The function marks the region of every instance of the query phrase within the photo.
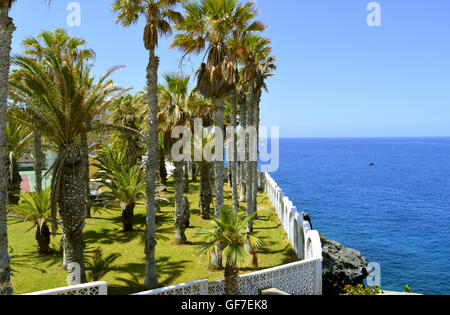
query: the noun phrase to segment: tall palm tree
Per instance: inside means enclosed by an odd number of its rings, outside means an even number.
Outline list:
[[[15,30],[15,26],[11,17],[8,16],[13,3],[17,0],[0,0],[0,157],[4,157],[6,141],[5,138],[7,105],[11,47],[12,35]],[[10,277],[11,271],[9,262],[7,230],[6,213],[6,202],[7,190],[6,175],[7,171],[4,162],[0,158],[0,295],[13,293],[10,284]],[[52,1],[48,0],[49,4]]]
[[[224,135],[224,117],[225,99],[235,87],[238,81],[237,60],[233,50],[227,44],[233,39],[236,23],[243,19],[247,22],[257,15],[250,4],[240,5],[237,0],[203,0],[199,2],[190,2],[184,6],[186,13],[185,22],[177,24],[177,28],[181,33],[177,35],[171,47],[178,47],[185,55],[193,53],[198,54],[206,50],[207,58],[206,63],[202,63],[197,73],[198,78],[197,85],[198,90],[203,96],[211,98],[215,108],[215,129]],[[215,217],[219,218],[224,204],[223,195],[224,173],[224,159],[216,154],[215,167]],[[212,265],[220,269],[222,264],[220,255],[212,259]],[[223,138],[216,137],[216,152],[220,153],[219,148],[223,148]],[[255,28],[259,30],[259,24],[255,23]],[[249,31],[253,30],[249,26]]]
[[[136,23],[141,16],[145,16],[146,22],[143,39],[145,48],[149,51],[149,61],[147,69],[147,84],[148,92],[149,120],[147,146],[148,145],[147,181],[146,230],[145,248],[146,260],[146,265],[144,286],[149,289],[158,287],[156,268],[155,252],[156,242],[155,234],[156,228],[155,224],[156,206],[156,176],[158,169],[158,128],[157,123],[158,105],[157,84],[158,76],[159,58],[155,53],[159,40],[159,35],[166,35],[171,33],[171,22],[180,22],[184,19],[181,14],[175,10],[177,5],[185,0],[114,0],[112,7],[113,11],[117,13],[117,17],[116,22],[122,24],[125,28]]]
[[[238,282],[239,266],[244,264],[249,256],[249,253],[245,250],[244,246],[247,242],[251,243],[253,248],[257,248],[261,246],[262,242],[250,232],[246,232],[246,226],[249,220],[251,220],[256,213],[252,216],[248,217],[244,220],[240,220],[239,216],[233,212],[231,208],[223,208],[221,211],[220,219],[214,219],[213,224],[213,229],[198,229],[195,234],[196,237],[204,238],[205,242],[197,247],[196,252],[200,257],[212,256],[217,255],[217,251],[222,251],[224,257],[226,261],[226,266],[224,271],[225,277],[225,295],[238,295],[239,291]]]
[[[110,70],[95,83],[91,75],[91,67],[84,64],[82,60],[75,62],[70,57],[62,56],[51,51],[45,51],[43,62],[37,63],[35,59],[19,56],[13,57],[13,62],[19,69],[21,81],[11,81],[11,98],[26,105],[26,110],[15,112],[12,118],[17,121],[40,133],[57,148],[58,157],[52,167],[53,171],[51,189],[52,211],[55,217],[58,207],[65,237],[64,244],[68,264],[75,263],[80,266],[80,279],[71,279],[72,284],[86,281],[84,262],[82,232],[85,224],[86,210],[87,203],[81,152],[79,145],[79,140],[83,134],[104,128],[112,128],[112,126],[98,122],[93,122],[94,117],[104,111],[116,97],[120,96],[122,90],[114,86],[109,77],[117,68]]]
[[[9,13],[13,0],[0,0],[0,158],[0,246],[0,295],[13,293],[10,284],[11,269],[10,268],[10,258],[8,252],[7,223],[6,209],[7,187],[7,169],[3,157],[5,156],[6,144],[6,136],[5,138],[6,126],[7,103],[8,95],[8,81],[10,65],[10,58],[12,35],[15,30],[12,18],[9,17]]]
[[[175,127],[186,125],[188,119],[187,114],[188,88],[190,77],[177,74],[165,74],[164,78],[167,84],[159,86],[159,98],[160,108],[159,119],[163,121],[162,129],[166,135],[166,139],[170,139],[170,144],[175,143],[171,136]],[[175,201],[175,244],[186,244],[185,228],[186,228],[185,220],[190,214],[184,213],[185,207],[183,196],[185,192],[184,182],[183,178],[184,174],[184,168],[187,161],[184,159],[178,159],[178,157],[173,157],[174,163]]]
[[[184,5],[186,13],[185,22],[177,24],[177,29],[182,32],[177,35],[171,47],[178,47],[185,55],[193,53],[199,54],[206,49],[208,55],[206,63],[202,63],[197,72],[197,88],[202,95],[211,99],[214,106],[216,137],[215,143],[216,149],[216,155],[214,164],[215,178],[215,216],[218,220],[224,204],[223,192],[224,180],[224,170],[223,151],[219,150],[223,147],[225,98],[232,89],[237,80],[236,67],[229,55],[226,44],[232,31],[232,17],[236,8],[237,0],[225,0],[221,1],[211,0],[203,0],[199,2],[190,2]],[[219,251],[213,258],[210,267],[217,269],[222,269],[222,258]]]
[[[246,93],[246,101],[248,125],[256,127],[256,139],[252,140],[258,142],[259,124],[259,106],[262,90],[267,88],[265,82],[267,78],[273,75],[272,73],[276,68],[275,62],[276,60],[271,54],[272,50],[270,40],[259,35],[252,35],[245,38],[243,44],[243,50],[241,54],[241,60],[244,65],[242,73],[242,80]],[[246,172],[247,194],[247,211],[249,215],[256,211],[256,202],[258,188],[257,185],[257,169],[258,167],[257,156],[253,156],[252,160],[246,155],[247,163]],[[250,221],[248,228],[250,232],[253,228],[253,221]],[[249,142],[246,146],[246,151],[248,150]],[[248,136],[246,141],[249,141]],[[257,154],[255,151],[253,155]]]
[[[76,37],[71,37],[65,29],[59,28],[53,32],[49,31],[43,31],[36,37],[28,37],[22,42],[25,48],[24,54],[41,62],[46,51],[47,55],[49,52],[70,58],[75,61],[82,61],[87,62],[92,61],[95,57],[95,53],[92,49],[84,48],[87,42],[86,40]],[[42,142],[42,138],[39,133],[35,133],[34,140],[34,153],[35,163],[36,185],[36,190],[39,191],[42,189],[42,170],[44,162],[44,156],[41,149]],[[87,217],[90,218],[90,199],[89,176],[89,158],[88,135],[84,133],[81,138],[81,148],[84,171],[84,182],[87,195],[88,204],[87,209]]]

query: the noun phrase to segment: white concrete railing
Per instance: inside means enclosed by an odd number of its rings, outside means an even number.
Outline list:
[[[322,291],[321,258],[312,259],[301,261],[239,276],[238,282],[239,284],[239,294],[244,296],[249,295],[258,295],[263,290],[274,288],[278,289],[291,295],[321,295]],[[225,280],[208,283],[208,291],[209,295],[225,295]]]
[[[311,226],[309,222],[303,219],[303,213],[298,210],[284,193],[271,176],[267,173],[261,173],[265,180],[264,185],[264,189],[274,207],[277,214],[283,227],[284,228],[297,256],[301,260],[315,258],[322,258],[322,253],[319,233],[316,231],[311,229]]]
[[[206,279],[199,280],[190,282],[152,290],[134,294],[132,295],[208,295],[208,280]]]
[[[53,289],[25,294],[23,295],[107,295],[107,282],[93,282],[89,283],[71,286]]]
[[[263,290],[271,288],[275,288],[292,295],[321,295],[322,291],[321,284],[321,258],[314,258],[307,260],[301,261],[256,272],[243,275],[238,277],[239,289],[239,295],[258,295]],[[225,281],[221,280],[208,283],[208,279],[204,279],[195,281],[171,286],[139,293],[132,295],[225,295]]]

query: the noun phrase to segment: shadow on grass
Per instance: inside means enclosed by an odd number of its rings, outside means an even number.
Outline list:
[[[145,238],[145,225],[146,221],[145,214],[137,213],[134,217],[134,230],[130,232],[123,232],[122,227],[122,217],[112,218],[112,220],[118,228],[114,229],[103,228],[99,231],[90,230],[83,233],[83,238],[86,243],[105,245],[109,245],[115,243],[126,244],[138,238],[140,239],[143,245]],[[158,213],[155,220],[157,236],[161,239],[165,238],[164,234],[170,232],[162,228],[160,228],[172,219],[167,213]]]
[[[123,274],[128,274],[130,278],[120,277],[116,277],[116,280],[123,283],[123,286],[119,285],[109,286],[108,288],[110,295],[127,295],[146,291],[143,285],[143,273],[145,269],[145,262],[141,263],[129,263],[115,268],[114,270]],[[165,256],[157,258],[157,268],[158,274],[166,276],[165,280],[160,282],[160,287],[165,287],[177,281],[175,280],[185,272],[185,264],[190,262],[186,260],[176,261],[170,261],[170,257]]]

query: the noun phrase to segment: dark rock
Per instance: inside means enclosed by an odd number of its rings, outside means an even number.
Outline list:
[[[339,242],[327,239],[326,236],[320,233],[322,248],[323,264],[322,262],[323,295],[337,295],[341,294],[346,285],[350,285],[354,286],[359,284],[363,284],[363,280],[369,275],[368,268],[368,260],[358,251],[356,249],[346,248],[341,244]]]

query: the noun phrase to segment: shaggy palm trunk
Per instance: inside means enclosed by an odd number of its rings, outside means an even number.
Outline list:
[[[9,168],[8,182],[7,186],[8,194],[8,203],[11,205],[16,205],[18,204],[20,199],[21,185],[22,180],[17,162],[17,160],[13,156],[8,163],[9,164],[7,168]]]
[[[228,295],[239,295],[238,278],[239,270],[237,266],[233,263],[227,262],[225,268],[225,294]]]
[[[61,177],[61,182],[56,186],[58,190],[57,195],[57,200],[59,208],[59,212],[63,227],[65,237],[64,240],[67,264],[71,271],[70,285],[73,285],[86,282],[86,278],[83,253],[84,247],[84,243],[82,237],[82,232],[85,226],[86,210],[87,205],[86,201],[85,176],[84,166],[80,149],[76,144],[70,144],[60,150],[60,156],[65,156]],[[76,272],[72,273],[73,269]]]
[[[128,203],[124,202],[122,203],[121,204],[122,215],[123,227],[123,231],[125,232],[129,232],[133,231],[134,213],[135,203]]]
[[[252,193],[251,195],[253,199],[252,202],[252,208],[251,212],[252,214],[256,212],[257,206],[257,167],[258,163],[257,160],[258,152],[256,155],[256,160],[252,159],[250,163],[251,169],[251,187]],[[258,143],[258,113],[257,104],[254,93],[252,96],[252,123],[256,130],[256,143]]]
[[[180,245],[186,243],[185,228],[185,216],[184,212],[183,191],[184,190],[183,183],[183,174],[184,162],[174,162],[175,169],[174,170],[175,197],[175,244]]]
[[[41,193],[42,189],[42,170],[44,166],[44,156],[42,150],[42,139],[41,135],[35,132],[33,141],[34,161],[35,183],[35,188],[36,192]]]
[[[155,235],[156,231],[156,225],[155,221],[156,213],[156,177],[158,170],[158,128],[157,119],[158,107],[157,84],[157,78],[159,63],[159,57],[155,56],[154,49],[150,49],[149,62],[147,69],[147,82],[148,94],[149,118],[147,152],[148,161],[147,162],[147,177],[146,194],[147,198],[146,209],[146,223],[145,246],[146,261],[144,287],[148,289],[153,289],[158,287],[155,253],[156,241]]]
[[[214,163],[214,170],[215,204],[215,218],[220,219],[220,212],[224,205],[224,196],[223,192],[224,188],[224,170],[223,147],[224,125],[224,115],[225,97],[218,98],[214,98],[213,100],[215,115],[215,147],[216,157]],[[210,269],[214,269],[218,270],[222,269],[222,253],[220,252],[216,255],[212,255]]]
[[[192,180],[193,182],[197,182],[197,177],[198,167],[196,163],[195,162],[191,162],[191,171],[192,175],[191,173]]]
[[[238,215],[239,207],[238,187],[237,182],[237,170],[236,166],[237,160],[237,141],[236,130],[237,126],[236,113],[237,109],[236,100],[236,94],[234,94],[232,98],[231,113],[231,125],[233,130],[231,146],[232,148],[231,153],[230,164],[229,162],[231,172],[232,194],[232,208],[234,213]]]
[[[253,204],[253,191],[252,187],[253,183],[253,176],[252,167],[253,165],[251,159],[250,145],[252,140],[249,133],[245,133],[245,164],[246,186],[246,206],[247,216],[252,216],[254,207]],[[247,102],[247,110],[248,116],[247,118],[248,126],[253,126],[253,107],[251,102]],[[249,222],[247,226],[247,232],[251,232],[253,223]]]
[[[255,139],[251,138],[255,136],[246,133],[245,138],[246,143],[245,148],[246,188],[246,212],[247,216],[253,215],[254,211],[254,207],[253,186],[254,182],[253,173],[253,166],[254,164],[252,160],[254,156],[253,150],[255,150],[254,145]],[[246,101],[247,107],[247,123],[249,127],[254,127],[254,107],[251,98]],[[247,224],[247,232],[249,233],[253,231],[253,220],[250,220]],[[250,252],[253,250],[249,242],[247,241],[245,245],[245,249]]]
[[[10,284],[11,269],[10,268],[10,258],[8,252],[7,221],[6,209],[7,191],[7,169],[3,158],[6,152],[6,117],[7,109],[8,87],[8,83],[10,64],[10,58],[12,35],[15,29],[12,19],[8,17],[8,10],[6,2],[4,2],[5,7],[2,9],[2,13],[0,17],[0,295],[5,295],[12,294],[12,288]]]
[[[88,139],[87,134],[83,134],[81,138],[81,143],[82,161],[84,176],[84,185],[86,193],[86,216],[87,218],[91,218],[91,210],[90,204],[91,206],[90,192],[89,181],[90,183],[89,170],[89,154]]]
[[[246,199],[246,166],[245,161],[240,160],[240,201],[245,203]],[[245,128],[247,128],[247,110],[245,101],[240,102],[240,123],[242,131],[245,131]],[[246,143],[245,137],[241,137],[240,141],[245,145]],[[242,147],[241,145],[241,149],[242,151]],[[240,134],[243,135],[243,133]]]
[[[202,161],[200,164],[200,189],[199,187],[200,192],[199,209],[200,207],[201,218],[205,220],[210,220],[210,208],[212,200],[213,199],[212,194],[210,182],[211,175],[210,174],[210,162]]]
[[[184,192],[187,193],[189,192],[189,163],[190,162],[186,161],[184,163]]]
[[[161,147],[158,151],[159,151],[159,174],[160,180],[162,185],[166,186],[167,184],[167,172],[165,160],[164,151]]]
[[[216,133],[215,142],[216,158],[214,162],[215,176],[215,204],[215,216],[218,220],[220,217],[220,212],[224,205],[224,197],[223,193],[224,185],[224,172],[223,149],[224,121],[224,111],[225,97],[213,99],[214,106],[215,110],[215,127]],[[221,136],[218,136],[217,133],[221,133]]]
[[[37,252],[40,254],[47,254],[49,253],[50,235],[51,237],[50,230],[48,226],[48,225],[44,223],[40,229],[38,224],[37,226],[36,224],[35,231],[35,238],[37,242]]]
[[[128,152],[130,165],[136,165],[137,158],[136,157],[136,146],[135,137],[131,134],[128,131],[125,136],[127,140],[127,150]]]
[[[183,196],[183,205],[184,217],[183,215],[184,228],[187,229],[190,227],[190,204],[188,199],[187,196]]]

